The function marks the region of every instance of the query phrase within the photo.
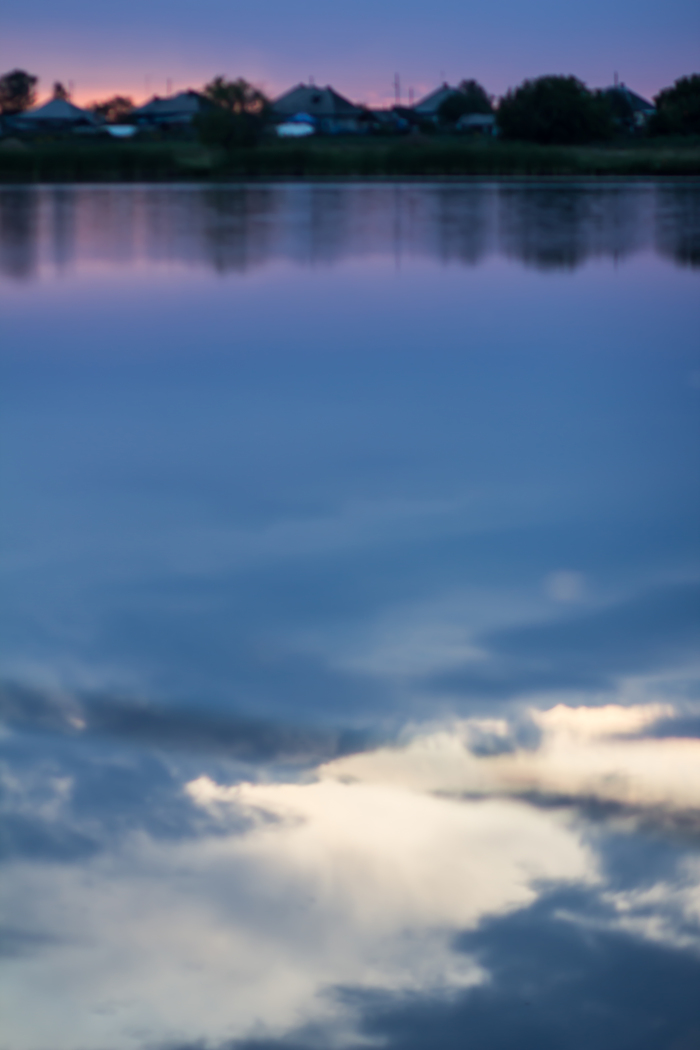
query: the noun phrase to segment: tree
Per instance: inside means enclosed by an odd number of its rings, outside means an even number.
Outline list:
[[[67,101],[70,99],[70,93],[61,82],[55,82],[53,86],[53,100],[57,99]]]
[[[221,76],[217,76],[204,87],[202,94],[211,104],[210,108],[199,113],[193,122],[201,141],[206,145],[228,148],[253,145],[261,134],[269,104],[267,97],[259,90],[242,78],[230,82]]]
[[[132,98],[117,95],[100,102],[93,103],[87,108],[97,116],[101,117],[111,124],[124,123],[128,123],[129,119],[134,108],[134,104]]]
[[[700,134],[700,73],[679,78],[672,87],[663,89],[654,99],[656,113],[650,120],[650,130],[656,134]]]
[[[38,77],[32,75],[23,70],[16,69],[0,77],[0,113],[6,115],[20,113],[33,106],[36,100],[36,94],[35,87],[38,82]]]
[[[228,81],[222,76],[218,76],[203,87],[203,95],[214,104],[234,114],[240,114],[245,113],[259,115],[269,106],[269,99],[259,90],[242,78],[232,81]]]
[[[438,112],[439,118],[446,123],[455,123],[464,115],[477,113],[488,114],[493,113],[492,100],[483,87],[476,80],[470,79],[461,81],[456,91],[443,101]]]
[[[505,138],[542,143],[573,144],[608,138],[613,134],[614,128],[609,106],[600,93],[591,92],[583,82],[572,76],[546,76],[533,80],[526,80],[518,88],[509,90],[498,106],[497,118],[500,129]]]

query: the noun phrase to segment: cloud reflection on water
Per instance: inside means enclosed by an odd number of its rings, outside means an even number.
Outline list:
[[[194,837],[162,839],[142,830],[106,838],[99,853],[80,862],[32,864],[18,858],[4,866],[4,894],[17,948],[6,986],[5,1022],[13,1048],[134,1047],[146,1044],[209,1045],[254,1036],[260,1040],[316,1030],[302,1045],[355,1045],[363,1026],[376,1023],[377,996],[403,996],[408,1012],[430,1002],[444,1022],[458,1002],[467,1006],[480,987],[504,995],[502,955],[489,961],[489,926],[532,913],[549,900],[559,901],[546,921],[571,941],[566,966],[580,949],[575,929],[610,938],[624,934],[662,950],[700,953],[700,867],[682,852],[661,877],[640,869],[623,884],[611,876],[606,860],[607,837],[632,838],[640,812],[692,810],[700,796],[700,741],[632,737],[669,712],[668,707],[573,708],[560,705],[531,713],[542,734],[538,746],[518,747],[508,722],[476,719],[443,728],[417,727],[405,743],[332,761],[295,782],[243,781],[228,786],[203,773],[173,792],[169,805],[178,808],[188,797],[208,818]],[[587,820],[586,805],[593,796],[625,803],[603,823]],[[545,987],[551,979],[546,959],[533,962],[531,1000],[538,1004],[540,972]],[[509,738],[510,751],[485,755],[478,744],[488,735]],[[566,805],[532,805],[536,791],[566,793]],[[58,786],[53,815],[57,818],[75,786],[71,779]],[[678,834],[657,821],[653,834]],[[37,992],[42,996],[42,1011],[30,1009]]]

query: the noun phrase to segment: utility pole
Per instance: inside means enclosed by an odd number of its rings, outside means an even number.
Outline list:
[[[400,78],[398,73],[396,73],[394,79],[394,83],[395,103],[397,106],[400,105]]]

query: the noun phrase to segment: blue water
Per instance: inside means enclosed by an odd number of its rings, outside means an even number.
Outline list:
[[[700,856],[699,544],[700,188],[694,181],[0,188],[2,592],[0,633],[8,1050],[75,1050],[359,1047],[371,1038],[394,1050],[458,1046],[626,1050],[693,1047],[700,1037]]]

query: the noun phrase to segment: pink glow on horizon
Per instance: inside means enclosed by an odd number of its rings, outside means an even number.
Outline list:
[[[210,76],[172,77],[150,76],[136,81],[132,78],[96,80],[86,77],[85,81],[72,83],[71,99],[76,105],[83,106],[118,95],[129,97],[139,106],[156,96],[162,97],[187,90],[201,90],[205,83],[218,74],[213,72]],[[395,102],[391,79],[386,86],[366,83],[347,86],[339,79],[330,82],[334,88],[355,103],[368,105],[375,108],[391,107]],[[409,105],[409,91],[412,91],[413,100],[417,101],[438,87],[443,82],[438,76],[431,82],[401,77],[401,104]],[[245,77],[274,99],[299,82],[309,83],[309,77],[303,75],[283,83],[252,76]],[[664,86],[650,80],[646,84],[637,79],[629,85],[640,94],[650,99]],[[493,80],[508,85],[496,91],[486,78],[478,78],[495,97],[504,94],[508,86],[516,86],[501,76],[494,76]],[[42,90],[39,84],[38,105],[48,101],[52,96],[51,90]],[[607,83],[589,84],[592,88],[609,86],[613,80],[612,74]],[[457,84],[462,76],[447,76],[448,83]],[[315,78],[316,83],[325,86],[326,78]],[[232,78],[239,74],[227,74]],[[621,80],[628,83],[622,75]]]
[[[162,97],[187,90],[201,90],[205,82],[200,78],[193,78],[189,81],[170,78],[170,89],[168,93],[168,79],[151,77],[150,88],[146,89],[142,80],[140,84],[114,81],[92,86],[83,86],[79,83],[74,83],[70,98],[76,105],[83,106],[118,95],[129,97],[139,106],[157,95]],[[383,90],[373,87],[358,91],[346,90],[339,81],[331,84],[335,89],[355,103],[378,108],[394,106],[395,102],[394,93],[390,86]],[[440,80],[433,83],[419,82],[401,85],[401,104],[408,105],[410,88],[415,102],[439,86]],[[272,84],[249,78],[273,100],[299,82],[308,83],[308,77],[300,77],[296,80],[280,84]],[[51,100],[53,92],[39,89],[38,105]],[[316,80],[324,87],[326,81]]]
[[[136,83],[127,79],[121,81],[113,80],[92,84],[75,82],[71,94],[71,99],[76,105],[83,106],[118,95],[132,98],[135,104],[140,105],[157,95],[162,97],[187,90],[201,90],[206,81],[217,74],[213,73],[206,79],[192,77],[189,81],[185,79],[154,77],[149,78],[149,87],[145,88],[144,79]],[[339,92],[358,104],[366,104],[376,108],[394,106],[395,99],[391,84],[384,89],[374,86],[355,91],[344,87],[339,80],[331,84]],[[294,80],[283,83],[272,83],[250,77],[251,82],[262,89],[268,97],[274,99],[299,82],[308,83],[308,77],[301,76]],[[414,100],[418,100],[439,85],[437,80],[433,83],[418,82],[402,84],[401,95],[401,104],[408,104],[409,88],[413,90]],[[38,96],[39,105],[53,97],[51,90],[40,90]],[[325,86],[326,80],[316,79],[316,83]],[[170,79],[170,92],[168,92],[168,79]]]

